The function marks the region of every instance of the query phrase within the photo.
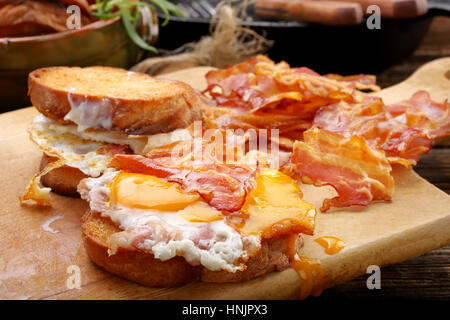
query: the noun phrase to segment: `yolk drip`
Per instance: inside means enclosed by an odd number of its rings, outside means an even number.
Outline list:
[[[325,236],[315,239],[315,241],[323,247],[325,248],[325,253],[330,254],[328,255],[333,255],[339,252],[345,247],[345,243],[341,239],[331,236]]]
[[[306,299],[310,295],[314,296],[316,297],[320,295],[325,288],[326,278],[325,272],[322,267],[320,263],[317,259],[304,257],[299,255],[297,251],[297,245],[296,241],[297,235],[294,234],[289,237],[287,251],[290,257],[291,261],[291,267],[296,271],[299,276],[301,280],[300,299]]]

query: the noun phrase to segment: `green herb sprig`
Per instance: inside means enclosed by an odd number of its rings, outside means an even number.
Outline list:
[[[178,16],[184,16],[177,6],[166,0],[96,0],[95,4],[91,5],[92,16],[99,19],[109,19],[121,16],[124,27],[128,35],[136,45],[145,50],[157,53],[157,49],[154,47],[146,43],[141,37],[137,31],[133,23],[139,19],[140,11],[140,7],[148,7],[153,10],[155,10],[155,6],[159,7],[165,16],[165,20],[163,21],[162,26],[166,26],[169,21],[171,14]]]

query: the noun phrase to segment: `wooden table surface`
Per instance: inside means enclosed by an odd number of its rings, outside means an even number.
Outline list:
[[[363,276],[325,291],[319,299],[392,299],[450,299],[450,246],[429,252],[421,256],[398,264],[381,269],[381,290],[368,290],[366,284],[368,276]],[[395,66],[377,75],[377,81],[381,87],[387,87],[402,81],[409,77],[416,69],[427,62],[438,58],[450,56],[450,18],[439,17],[435,18],[427,35],[423,42],[410,58]],[[432,149],[429,154],[423,155],[415,169],[420,175],[439,188],[450,194],[450,146],[437,146]]]

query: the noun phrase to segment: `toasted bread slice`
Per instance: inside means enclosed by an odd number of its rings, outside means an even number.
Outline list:
[[[82,234],[87,252],[92,261],[104,269],[112,273],[127,279],[146,285],[156,287],[168,287],[181,285],[192,281],[198,278],[200,274],[200,269],[191,266],[181,257],[177,257],[163,262],[155,258],[151,254],[119,248],[115,255],[109,256],[107,252],[108,248],[108,238],[112,234],[121,230],[108,219],[102,218],[99,213],[93,213],[89,211],[82,217]]]
[[[44,186],[49,187],[56,193],[62,195],[74,197],[79,197],[79,194],[77,190],[77,186],[81,179],[88,177],[78,169],[65,165],[54,169],[49,172],[45,175],[41,177],[41,182]],[[56,158],[43,153],[40,165],[40,170],[42,170],[49,164],[58,160]]]
[[[49,67],[36,70],[30,73],[28,80],[29,94],[33,105],[46,116],[62,123],[77,122],[78,125],[89,128],[100,128],[121,131],[131,134],[152,134],[168,132],[189,126],[193,121],[201,119],[201,107],[204,103],[202,96],[188,85],[182,82],[156,79],[148,75],[110,67],[90,67],[86,68],[72,67]]]
[[[156,287],[167,287],[178,286],[199,279],[206,282],[238,282],[248,280],[274,270],[283,270],[290,266],[289,260],[285,253],[286,249],[286,238],[282,237],[262,242],[260,251],[246,262],[246,270],[233,273],[222,271],[211,271],[201,266],[190,266],[183,257],[177,257],[164,261],[155,259],[153,254],[121,248],[113,255],[108,256],[108,239],[113,233],[122,231],[109,219],[104,218],[98,213],[89,210],[82,218],[82,233],[84,242],[88,255],[93,262],[104,269],[116,275],[144,285]]]

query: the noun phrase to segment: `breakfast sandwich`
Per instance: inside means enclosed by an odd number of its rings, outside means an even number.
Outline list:
[[[284,270],[292,265],[302,244],[302,234],[312,234],[314,228],[316,211],[314,206],[304,201],[297,182],[276,168],[271,168],[270,156],[258,150],[235,158],[231,161],[222,161],[206,141],[199,141],[202,149],[194,148],[195,141],[191,139],[156,148],[146,155],[116,154],[107,169],[100,177],[83,179],[78,186],[81,197],[89,202],[89,209],[82,220],[82,232],[87,252],[92,261],[109,272],[145,285],[160,287],[176,286],[196,280],[219,283],[244,281],[275,270]]]
[[[48,205],[50,188],[61,195],[78,196],[76,187],[82,178],[99,177],[115,154],[145,154],[154,147],[192,138],[188,127],[196,120],[201,119],[201,107],[204,98],[187,84],[175,81],[155,79],[147,75],[109,67],[50,67],[33,71],[29,76],[29,94],[33,105],[40,113],[35,119],[29,131],[31,139],[43,152],[40,173],[34,176],[21,201],[31,200],[40,205]],[[39,188],[39,181],[49,188]]]
[[[147,75],[106,67],[75,68],[57,67],[35,70],[29,76],[29,93],[33,104],[39,112],[30,129],[30,137],[43,152],[41,171],[34,176],[21,202],[31,200],[40,205],[48,205],[50,187],[60,194],[79,196],[90,206],[82,219],[82,236],[88,256],[98,266],[116,275],[147,286],[170,287],[197,281],[220,283],[245,281],[276,270],[295,269],[302,281],[301,296],[318,295],[326,285],[326,276],[319,260],[302,256],[303,235],[314,235],[317,209],[302,198],[301,185],[330,186],[335,192],[332,198],[325,198],[319,211],[369,205],[376,201],[392,201],[395,188],[393,165],[401,164],[410,169],[431,147],[433,139],[450,134],[450,103],[435,103],[425,91],[419,91],[409,100],[386,106],[380,97],[369,96],[358,89],[376,89],[373,78],[364,76],[344,77],[333,75],[321,76],[306,68],[291,68],[285,63],[276,64],[259,55],[242,64],[222,70],[213,70],[206,74],[208,86],[203,95],[182,82],[155,79]],[[201,132],[192,124],[201,119]]]

